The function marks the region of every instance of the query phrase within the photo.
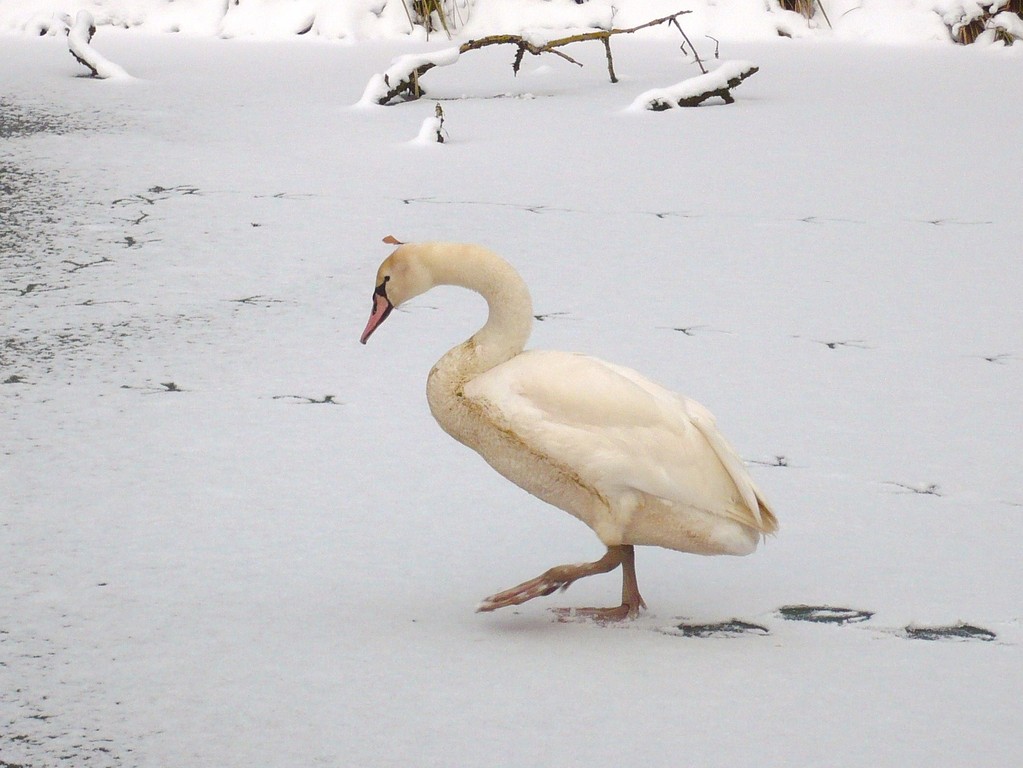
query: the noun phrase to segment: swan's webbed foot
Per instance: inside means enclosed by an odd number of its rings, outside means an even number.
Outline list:
[[[576,570],[592,564],[568,565],[558,566],[550,569],[540,576],[508,589],[485,598],[477,607],[477,612],[488,612],[504,607],[521,604],[537,597],[549,595],[556,591],[566,589],[576,580],[589,573],[578,574]]]
[[[636,585],[633,547],[629,545],[610,546],[601,560],[590,563],[557,566],[550,569],[538,577],[484,599],[477,607],[477,612],[488,612],[504,607],[521,604],[537,597],[549,595],[556,591],[567,589],[573,582],[583,577],[608,572],[623,564],[623,601],[620,607],[605,609],[592,608],[572,609],[554,609],[564,618],[582,616],[603,622],[634,618],[645,605]]]
[[[607,608],[555,608],[549,609],[558,616],[558,620],[564,622],[580,619],[592,620],[602,624],[634,619],[639,615],[640,609],[647,607],[641,597],[638,603],[624,603],[620,606]]]
[[[646,604],[639,592],[635,572],[633,547],[624,548],[622,555],[623,579],[622,604],[616,607],[604,608],[553,608],[553,612],[558,615],[559,621],[569,621],[579,618],[592,620],[602,624],[637,618],[641,609],[646,608]]]

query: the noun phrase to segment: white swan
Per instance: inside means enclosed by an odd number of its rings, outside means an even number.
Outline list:
[[[447,352],[428,374],[427,397],[433,415],[444,431],[479,453],[499,473],[532,494],[587,523],[608,549],[597,562],[558,566],[529,581],[485,599],[477,610],[489,611],[567,588],[574,580],[623,566],[622,604],[614,608],[566,611],[605,620],[635,617],[644,605],[636,584],[633,545],[653,545],[690,553],[744,555],[753,552],[762,536],[777,529],[777,521],[739,459],[716,428],[713,417],[702,405],[665,389],[629,369],[578,354],[554,351],[523,351],[533,320],[529,291],[515,270],[496,254],[477,245],[444,243],[401,244],[378,268],[371,315],[361,338],[363,345],[394,308],[440,284],[462,286],[482,294],[490,308],[486,324],[468,340]]]

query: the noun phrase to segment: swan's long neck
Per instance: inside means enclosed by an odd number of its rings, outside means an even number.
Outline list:
[[[437,285],[453,285],[463,287],[481,294],[488,304],[489,312],[487,322],[467,341],[453,349],[442,358],[437,367],[445,364],[456,367],[463,382],[513,357],[522,351],[530,335],[533,320],[531,299],[524,281],[510,265],[494,253],[477,246],[444,244],[427,248],[424,254]]]
[[[514,269],[495,254],[474,246],[454,246],[446,245],[430,252],[427,258],[435,284],[461,286],[477,292],[487,300],[489,314],[486,323],[471,337],[442,356],[430,373],[427,384],[427,398],[433,415],[443,429],[461,442],[471,445],[476,441],[479,425],[462,396],[464,386],[475,377],[512,358],[522,351],[530,334],[532,323],[532,304],[526,285]]]

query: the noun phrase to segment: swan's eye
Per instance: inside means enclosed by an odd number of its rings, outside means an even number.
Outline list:
[[[377,295],[387,298],[386,291],[386,283],[390,280],[390,276],[388,275],[383,278],[381,283],[376,288],[374,292],[376,296]]]

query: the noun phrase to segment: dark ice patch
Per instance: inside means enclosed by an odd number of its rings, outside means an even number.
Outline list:
[[[736,619],[723,622],[700,624],[694,624],[682,623],[676,626],[682,636],[703,638],[716,637],[731,637],[750,634],[757,635],[766,635],[770,634],[768,629],[764,626]]]
[[[777,613],[781,618],[792,621],[800,621],[842,625],[867,621],[873,616],[875,612],[841,607],[828,606],[788,605],[778,609]]]
[[[956,624],[944,626],[920,627],[911,625],[906,627],[904,631],[906,638],[933,641],[948,640],[982,641],[987,642],[996,640],[997,634],[984,628],[962,622]]]

